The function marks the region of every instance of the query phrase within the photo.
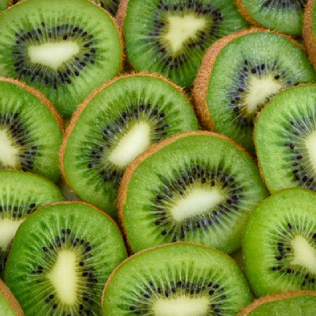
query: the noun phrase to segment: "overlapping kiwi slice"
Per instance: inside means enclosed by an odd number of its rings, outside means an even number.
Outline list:
[[[25,315],[19,303],[11,291],[3,281],[4,280],[0,279],[0,315],[9,316],[25,316]]]
[[[251,213],[245,226],[242,245],[245,271],[251,286],[255,294],[260,297],[265,295],[287,291],[304,290],[316,290],[316,192],[297,187],[278,191],[267,198]]]
[[[245,277],[236,263],[229,257],[223,253],[210,248],[194,244],[188,244],[180,242],[152,248],[138,253],[130,257],[116,268],[109,278],[105,286],[102,297],[103,316],[139,315],[172,316],[179,315],[186,316],[193,315],[197,316],[212,315],[235,315],[253,300]]]
[[[263,26],[267,28],[279,31],[284,33],[298,36],[302,34],[302,30],[304,11],[307,1],[308,0],[236,0],[236,3],[243,16],[252,24],[259,26]]]
[[[271,98],[284,89],[302,83],[316,82],[316,76],[315,71],[306,54],[298,44],[284,35],[258,28],[252,28],[243,31],[237,32],[222,39],[213,44],[205,54],[201,68],[194,83],[193,94],[198,114],[204,128],[213,130],[231,137],[254,154],[253,133],[254,120],[257,114]]]
[[[63,137],[63,133],[62,120],[50,102],[36,90],[18,81],[4,78],[0,78],[0,169],[15,169],[39,174],[52,180],[53,182],[57,182],[60,177],[58,154]]]
[[[216,0],[212,1],[204,0],[122,0],[117,15],[118,21],[122,28],[124,36],[127,56],[130,63],[136,70],[141,71],[145,70],[162,74],[181,86],[186,87],[191,85],[201,64],[202,59],[206,49],[218,39],[235,31],[245,28],[247,25],[244,19],[238,11],[233,0]]]
[[[316,154],[315,150],[316,146],[316,84],[307,84],[294,87],[285,90],[269,102],[259,115],[255,125],[254,138],[259,166],[266,184],[271,193],[284,188],[299,186],[312,190],[316,190]]]
[[[178,241],[188,241],[202,244],[216,248],[228,253],[235,251],[241,244],[241,232],[247,217],[254,207],[267,196],[267,191],[262,181],[256,164],[244,150],[229,139],[221,135],[210,132],[199,131],[179,134],[151,147],[142,155],[136,158],[127,168],[123,176],[118,196],[119,219],[125,233],[129,245],[134,252],[153,246]]]
[[[188,98],[184,95],[182,90],[165,78],[147,74],[141,73],[119,77],[97,89],[80,107],[73,117],[68,128],[61,150],[61,166],[64,177],[77,196],[83,200],[93,203],[116,218],[116,200],[117,192],[123,172],[128,164],[139,154],[152,144],[173,135],[185,131],[198,129],[197,119]]]
[[[115,76],[121,67],[122,57],[122,46],[120,35],[112,17],[99,6],[92,2],[84,0],[52,0],[48,1],[36,0],[20,1],[0,16],[0,76],[18,78],[30,85],[35,87],[48,97],[62,115],[70,115],[77,107],[94,89]]]
[[[68,202],[51,204],[37,210],[28,217],[19,228],[13,241],[6,265],[4,280],[18,300],[27,316],[58,315],[101,315],[101,296],[104,285],[109,275],[116,266],[127,257],[126,251],[122,236],[116,224],[109,216],[93,206],[82,202]]]
[[[26,172],[10,170],[1,170],[0,173],[0,276],[2,276],[7,255],[10,248],[10,244],[20,224],[33,212],[39,207],[49,203],[66,200],[65,199],[58,187],[50,181],[40,176]]]
[[[302,35],[306,48],[309,58],[314,66],[315,70],[316,68],[316,2],[315,0],[311,0],[307,2],[307,3],[304,15],[303,28]]]

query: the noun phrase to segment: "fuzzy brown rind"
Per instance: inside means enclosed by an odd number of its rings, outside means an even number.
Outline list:
[[[307,53],[308,56],[316,71],[316,35],[313,31],[313,8],[316,4],[315,3],[316,0],[309,0],[306,5],[304,15],[303,21],[302,36],[306,49]]]

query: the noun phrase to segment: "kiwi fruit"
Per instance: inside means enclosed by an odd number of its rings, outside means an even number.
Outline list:
[[[1,278],[0,281],[0,315],[9,316],[25,316],[25,315],[19,303],[11,291],[7,286]]]
[[[127,257],[127,253],[122,236],[115,222],[106,214],[92,205],[83,202],[73,201],[67,201],[50,204],[40,208],[30,215],[20,226],[12,243],[5,270],[4,280],[16,297],[27,316],[58,315],[101,315],[101,296],[104,285],[108,277],[117,265]]]
[[[164,77],[151,74],[139,73],[117,77],[99,88],[85,100],[74,114],[69,124],[60,152],[61,169],[64,178],[76,196],[83,200],[94,204],[107,212],[113,217],[117,217],[116,200],[117,192],[123,172],[128,164],[139,154],[152,144],[175,134],[185,131],[198,129],[198,122],[188,98],[180,88]]]
[[[108,11],[112,16],[115,16],[117,12],[120,1],[121,0],[92,0],[96,3],[100,5],[101,5],[101,7]]]
[[[281,190],[269,196],[257,206],[249,216],[244,228],[242,245],[244,260],[244,268],[251,287],[258,298],[266,295],[288,291],[305,290],[316,290],[316,192],[311,191],[300,187],[295,187]]]
[[[261,26],[287,34],[299,36],[302,34],[302,29],[304,12],[307,0],[240,0],[236,0],[236,4],[241,13],[249,23],[257,26]]]
[[[304,15],[303,26],[302,36],[304,44],[306,47],[307,52],[308,56],[314,67],[316,70],[316,1],[314,0],[308,0],[307,3]]]
[[[300,315],[304,316],[311,315],[309,316],[315,315],[316,311],[316,291],[292,291],[290,292],[286,292],[270,295],[263,297],[257,299],[242,310],[237,316],[296,316]]]
[[[120,264],[111,274],[104,288],[102,298],[103,316],[140,315],[171,316],[180,315],[184,316],[225,315],[235,315],[253,300],[245,277],[236,263],[224,253],[211,248],[195,244],[179,242],[147,249],[131,256]]]
[[[113,18],[108,12],[92,2],[84,0],[52,0],[48,1],[36,0],[30,0],[17,3],[0,15],[0,76],[18,78],[25,83],[38,89],[52,102],[61,115],[67,116],[71,115],[80,103],[96,88],[116,75],[120,69],[122,62],[122,42],[120,34]]]
[[[8,8],[9,4],[10,4],[10,0],[0,0],[0,13]]]
[[[0,170],[0,278],[3,274],[4,268],[8,252],[9,252],[11,242],[20,224],[32,213],[39,207],[49,203],[66,200],[65,199],[58,187],[53,183],[47,179],[41,176],[26,172],[11,170]]]
[[[238,11],[233,0],[121,0],[117,14],[117,21],[122,30],[125,44],[127,58],[132,67],[138,71],[146,71],[158,73],[167,77],[182,87],[187,87],[191,85],[201,64],[202,58],[207,48],[218,39],[237,30],[245,28],[248,24]]]
[[[161,244],[180,241],[193,242],[216,248],[229,254],[241,246],[241,232],[247,217],[254,207],[267,196],[267,190],[263,183],[257,166],[248,153],[230,139],[222,135],[204,131],[185,132],[169,138],[152,146],[129,165],[124,173],[118,194],[119,221],[126,236],[127,243],[133,252]]]
[[[63,136],[63,123],[62,119],[53,106],[39,91],[24,84],[16,80],[5,78],[0,78],[0,169],[13,169],[40,174],[56,183],[60,177],[60,173],[58,156],[58,152],[62,142]]]
[[[316,84],[306,84],[290,88],[283,91],[269,102],[259,115],[256,121],[254,133],[254,139],[259,167],[265,182],[270,192],[272,193],[284,188],[300,186],[312,190],[316,191],[316,170],[315,155],[316,113],[315,109],[316,101]]]
[[[259,28],[250,28],[224,37],[211,46],[206,53],[194,83],[192,92],[197,114],[202,125],[205,129],[212,130],[224,134],[238,142],[254,155],[253,131],[255,117],[270,99],[284,89],[302,83],[316,82],[316,73],[306,54],[298,43],[285,35]]]

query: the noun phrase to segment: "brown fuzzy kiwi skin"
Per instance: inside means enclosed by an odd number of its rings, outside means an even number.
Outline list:
[[[2,279],[0,279],[0,291],[5,298],[6,298],[16,315],[17,316],[25,316],[24,312],[21,307],[19,303],[14,295]],[[4,314],[3,316],[5,316]]]
[[[303,21],[302,36],[304,43],[306,47],[307,54],[309,58],[315,69],[316,71],[316,35],[313,31],[312,10],[313,6],[316,5],[316,4],[315,0],[308,0],[308,1],[305,8]]]
[[[189,131],[174,135],[170,137],[152,145],[146,150],[141,154],[139,155],[128,165],[123,174],[119,188],[117,197],[118,223],[121,229],[125,242],[130,253],[135,253],[135,252],[129,241],[127,233],[125,229],[124,220],[124,216],[123,212],[126,201],[128,186],[130,180],[134,172],[141,163],[146,159],[157,152],[161,149],[179,139],[189,136],[199,135],[214,136],[224,139],[229,141],[236,146],[245,153],[255,162],[253,158],[249,152],[244,148],[232,139],[225,135],[210,131],[202,130],[197,131]]]
[[[236,315],[238,316],[246,316],[256,309],[258,307],[266,303],[269,303],[284,300],[290,298],[306,295],[311,295],[316,296],[316,291],[302,290],[300,291],[292,291],[284,292],[276,294],[269,295],[262,297],[258,298],[255,300],[241,311],[241,312]]]

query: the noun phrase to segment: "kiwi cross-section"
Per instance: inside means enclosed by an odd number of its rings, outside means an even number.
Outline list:
[[[267,196],[267,190],[262,181],[257,165],[243,149],[226,137],[211,132],[200,131],[182,133],[150,147],[145,153],[137,157],[127,168],[123,176],[118,196],[119,219],[125,233],[128,244],[134,252],[150,247],[162,244],[179,241],[188,241],[202,244],[216,248],[228,253],[235,251],[240,245],[241,232],[247,217],[254,207]]]
[[[306,47],[307,53],[315,69],[316,69],[316,1],[314,0],[309,0],[307,3],[305,10],[303,24],[303,28],[302,35],[304,43]]]
[[[222,38],[210,47],[203,58],[203,62],[193,86],[193,93],[197,114],[205,129],[209,129],[226,135],[234,139],[254,154],[253,133],[254,120],[257,114],[271,98],[284,89],[302,83],[316,82],[316,73],[307,56],[300,45],[288,37],[278,33],[258,28],[253,28],[240,31]]]
[[[267,295],[286,291],[305,290],[316,290],[316,192],[297,187],[295,188],[283,189],[273,194],[260,203],[250,215],[245,226],[242,245],[245,271],[251,286],[255,294],[259,297]]]
[[[20,226],[13,241],[6,265],[4,280],[18,300],[27,316],[91,315],[101,316],[101,296],[104,285],[108,277],[117,265],[127,257],[127,253],[122,236],[115,222],[105,213],[93,206],[83,202],[74,202],[67,201],[52,204],[42,207],[30,215]]]
[[[48,1],[36,0],[20,1],[0,15],[0,76],[6,77],[17,78],[38,89],[47,96],[62,115],[70,115],[77,107],[92,91],[103,83],[113,78],[120,69],[122,61],[122,44],[119,32],[113,19],[109,13],[93,2],[85,0],[52,0]]]
[[[38,91],[16,80],[0,78],[0,169],[13,169],[31,172],[42,175],[56,183],[60,177],[58,154],[63,138],[63,132],[62,119],[56,111],[51,103]]]
[[[147,316],[151,315],[160,316],[207,316],[216,315],[235,316],[241,309],[252,301],[252,296],[246,278],[234,260],[222,252],[199,245],[181,242],[152,248],[140,252],[128,258],[115,269],[109,278],[105,286],[102,297],[103,316],[127,316],[140,315]]]
[[[199,68],[206,49],[218,39],[235,31],[245,28],[247,24],[239,12],[233,0],[136,0],[122,0],[117,13],[117,20],[123,31],[128,61],[136,70],[160,73],[169,78],[182,87],[186,87],[191,85]]]
[[[269,102],[259,115],[256,121],[254,135],[255,144],[259,167],[265,182],[270,192],[275,192],[283,188],[300,186],[312,190],[316,191],[316,88],[316,84],[307,84],[290,88],[285,90]]]
[[[0,281],[0,315],[7,316],[25,316],[25,315],[19,303],[11,291],[7,286],[1,278]]]
[[[49,203],[66,200],[65,199],[58,187],[49,180],[38,175],[20,171],[8,170],[1,170],[0,173],[0,277],[2,277],[6,258],[9,251],[11,242],[20,224],[32,213],[39,207]]]
[[[154,143],[173,135],[185,131],[198,129],[198,122],[189,100],[182,90],[170,81],[161,76],[140,73],[118,77],[96,90],[79,108],[72,118],[61,148],[61,167],[63,175],[70,187],[80,199],[95,204],[116,218],[116,200],[117,192],[123,172],[128,164],[138,155]]]

